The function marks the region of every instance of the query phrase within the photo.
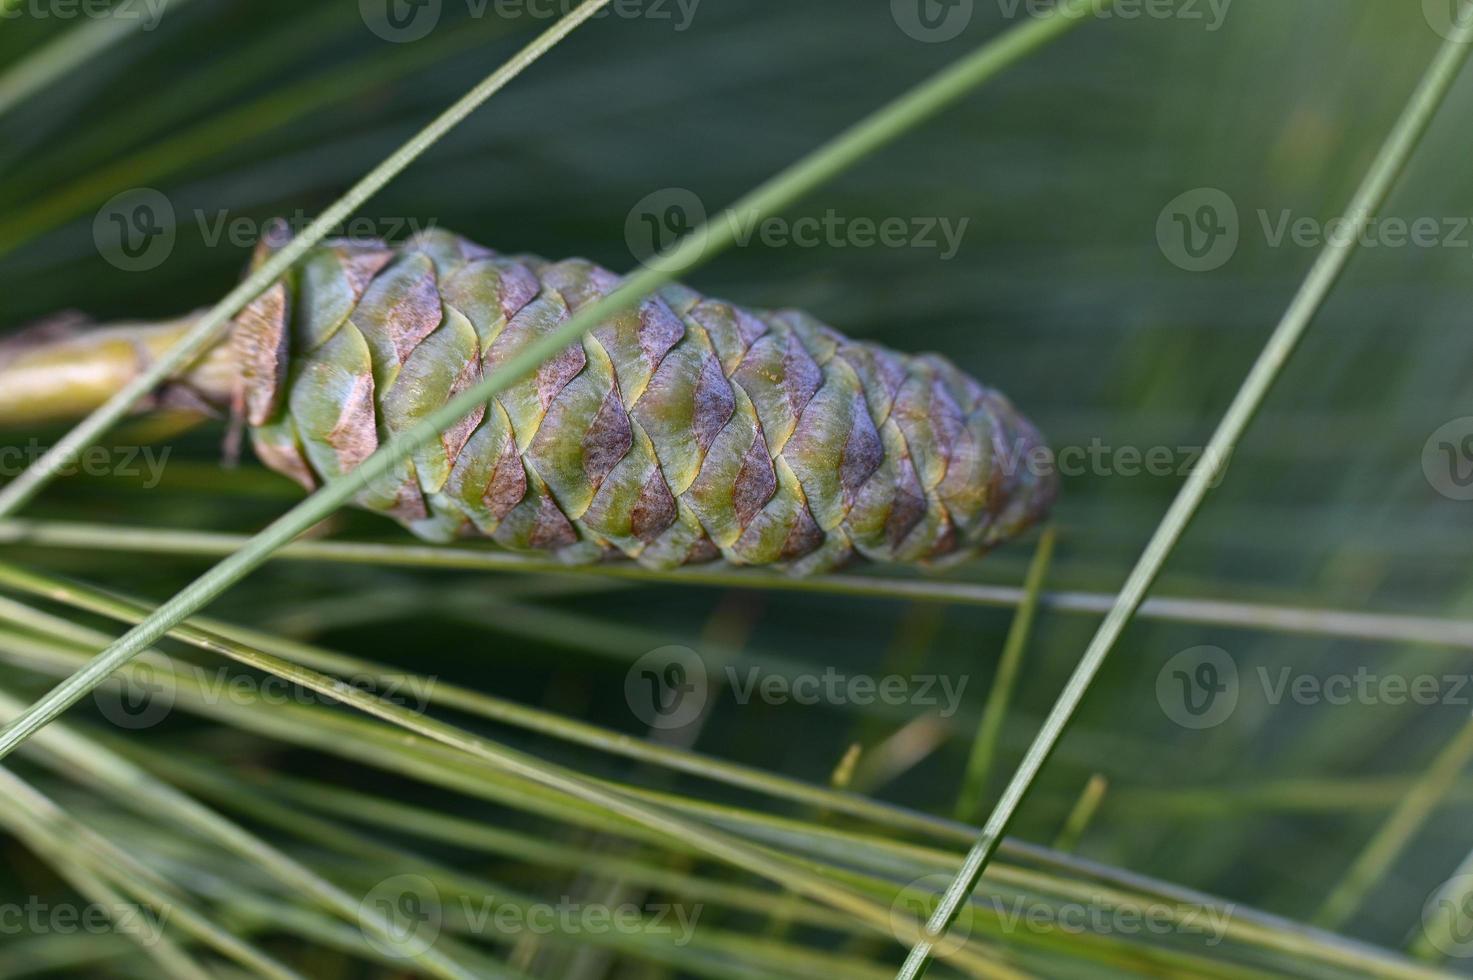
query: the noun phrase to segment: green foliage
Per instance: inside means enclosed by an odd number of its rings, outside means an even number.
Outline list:
[[[339,513],[322,531],[397,548],[363,564],[276,561],[220,599],[209,628],[255,650],[421,706],[413,734],[309,696],[268,699],[260,657],[247,668],[171,640],[137,670],[139,685],[167,677],[174,707],[149,728],[119,731],[105,690],[67,716],[70,763],[38,743],[6,762],[40,797],[7,792],[0,897],[41,895],[54,904],[163,889],[200,918],[155,960],[123,935],[6,937],[0,974],[140,975],[276,963],[309,976],[393,975],[404,963],[384,954],[331,896],[366,897],[395,874],[424,877],[447,908],[440,972],[577,978],[891,976],[904,951],[873,909],[922,910],[952,875],[974,832],[949,820],[982,719],[998,731],[983,802],[991,805],[1087,643],[1093,623],[1042,598],[1007,711],[984,710],[1012,619],[1005,610],[944,603],[944,589],[860,597],[822,580],[775,590],[716,576],[717,590],[508,564],[509,575],[457,570],[373,515]],[[1160,595],[1248,602],[1246,619],[1145,619],[1132,627],[1043,774],[973,903],[971,941],[936,971],[1043,976],[1428,976],[1467,969],[1446,938],[1413,944],[1434,968],[1302,927],[1349,876],[1359,900],[1332,910],[1347,936],[1393,950],[1422,934],[1423,906],[1467,865],[1466,705],[1268,697],[1282,677],[1457,677],[1470,673],[1469,647],[1391,641],[1364,619],[1338,633],[1281,632],[1275,607],[1469,617],[1467,509],[1424,475],[1424,448],[1468,406],[1467,247],[1362,248],[1161,579]],[[858,336],[905,350],[934,349],[1013,396],[1069,457],[1047,590],[1116,589],[1317,253],[1273,232],[1285,216],[1323,222],[1347,201],[1439,41],[1415,3],[1236,0],[1220,24],[1124,16],[1089,23],[785,212],[790,217],[968,221],[958,251],[751,240],[690,277],[693,287],[752,306],[800,306]],[[220,213],[261,230],[274,215],[313,214],[548,22],[477,19],[448,2],[441,27],[415,44],[389,44],[364,28],[353,3],[196,0],[0,115],[0,325],[11,328],[67,307],[105,318],[159,318],[217,300],[237,282],[251,243],[211,237]],[[1004,5],[980,4],[960,39],[920,44],[898,28],[886,4],[702,3],[689,27],[610,15],[573,36],[361,210],[373,226],[444,224],[488,245],[635,266],[625,226],[652,192],[688,187],[711,212],[1010,23]],[[164,601],[198,575],[207,541],[166,556],[9,544],[6,560],[48,573],[22,605],[0,604],[0,687],[28,703],[116,632],[76,611],[61,575]],[[298,497],[254,462],[223,472],[215,428],[175,442],[160,485],[82,475],[53,485],[27,514],[99,525],[250,534]],[[486,894],[521,912],[571,896],[586,906],[664,903],[704,909],[689,944],[655,931],[489,934],[459,914]],[[1459,122],[1471,107],[1465,78],[1385,212],[1436,219],[1447,234],[1473,199]],[[144,274],[115,268],[95,248],[93,219],[116,193],[154,187],[176,208],[178,239],[166,260]],[[713,677],[709,707],[695,726],[653,730],[625,691],[643,656],[669,644],[694,649]],[[1238,249],[1219,269],[1187,272],[1155,240],[1169,201],[1197,187],[1224,190],[1240,214]],[[1237,709],[1214,727],[1182,728],[1161,705],[1157,682],[1174,655],[1220,646],[1239,671]],[[852,677],[929,676],[964,684],[955,705],[739,697],[752,670],[784,691],[831,668]],[[1188,930],[1065,929],[1076,910],[1199,909],[1207,892],[1236,903],[1220,944]],[[159,877],[108,875],[99,851],[47,844],[46,799]],[[1033,541],[944,573],[974,595],[1023,582]],[[24,17],[0,22],[0,64],[9,65],[75,25]],[[1055,840],[1095,773],[1109,782],[1071,857],[1025,844]],[[579,798],[465,750],[473,744],[578,784]],[[696,830],[661,833],[598,802],[606,792]],[[864,796],[822,788],[857,741]],[[814,881],[857,897],[853,916],[800,896]],[[707,845],[730,837],[754,863],[716,859]]]

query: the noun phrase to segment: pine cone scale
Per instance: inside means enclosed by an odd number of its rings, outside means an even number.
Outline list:
[[[803,313],[750,311],[671,285],[565,348],[359,494],[359,504],[391,514],[430,540],[476,533],[518,550],[550,550],[573,562],[619,554],[659,568],[722,557],[741,564],[786,564],[799,573],[834,567],[857,553],[876,560],[914,561],[985,549],[1041,518],[1053,498],[1053,476],[1018,471],[1019,449],[1042,445],[1037,433],[1006,401],[934,355],[910,357],[847,338]],[[293,275],[246,309],[236,328],[248,416],[262,461],[310,486],[351,471],[391,434],[402,432],[619,285],[619,277],[581,259],[555,263],[499,255],[446,232],[435,230],[397,249],[329,244],[312,251]]]

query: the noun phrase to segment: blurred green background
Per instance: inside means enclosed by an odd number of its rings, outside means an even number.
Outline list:
[[[813,196],[790,215],[967,222],[953,258],[932,247],[740,246],[696,274],[691,285],[749,306],[799,306],[850,334],[908,350],[935,349],[1010,396],[1060,448],[1102,446],[1102,463],[1065,476],[1050,589],[1115,590],[1182,481],[1175,468],[1204,443],[1316,253],[1267,233],[1286,216],[1322,223],[1338,216],[1440,40],[1419,4],[1347,0],[1233,0],[1221,15],[1115,18],[1088,23]],[[386,43],[347,0],[193,0],[0,119],[0,328],[75,308],[102,320],[172,316],[219,299],[237,280],[250,248],[207,240],[198,219],[312,215],[547,21],[470,17],[462,0],[446,0],[439,26],[415,43]],[[501,250],[588,257],[619,271],[635,264],[626,230],[656,192],[691,191],[711,212],[1015,20],[1001,0],[979,1],[957,38],[930,44],[906,35],[886,3],[701,0],[688,20],[607,17],[574,34],[361,211],[383,229],[434,223]],[[1422,465],[1434,431],[1473,412],[1469,308],[1473,203],[1464,121],[1473,117],[1473,77],[1464,77],[1389,204],[1386,217],[1437,220],[1439,242],[1425,247],[1381,242],[1357,255],[1156,588],[1163,595],[1463,618],[1473,614],[1473,504],[1439,493]],[[1473,674],[1469,651],[1144,621],[1131,627],[1013,830],[1019,838],[1047,844],[1092,773],[1110,786],[1080,854],[1294,918],[1309,918],[1408,787],[1469,718],[1473,685],[1436,705],[1270,703],[1263,676]],[[873,790],[878,797],[949,814],[1011,613],[796,593],[739,593],[665,585],[503,602],[504,576],[275,563],[223,598],[213,611],[639,734],[621,691],[628,662],[660,643],[739,643],[750,656],[873,674],[904,667],[969,679],[962,712],[940,722],[944,738]],[[82,477],[58,483],[26,516],[127,525],[250,532],[290,504],[297,491],[253,464],[221,472],[218,425],[181,439],[159,488]],[[853,741],[876,746],[925,710],[739,705],[719,696],[696,749],[821,783]],[[1435,812],[1346,928],[1357,939],[1401,948],[1430,896],[1473,849],[1473,782],[1463,780]],[[1030,643],[993,790],[1019,758],[1092,633],[1093,617],[1044,610]],[[1227,650],[1240,674],[1238,707],[1221,725],[1197,731],[1173,723],[1157,697],[1157,677],[1174,654],[1206,644]],[[94,224],[117,193],[156,189],[177,213],[177,243],[147,272],[118,269],[95,241]],[[203,560],[9,548],[30,564],[163,600],[203,569]],[[1239,244],[1215,269],[1189,271],[1170,204],[1195,221],[1205,187],[1224,192],[1237,219]],[[639,777],[635,766],[508,730],[497,736],[592,772]],[[1018,585],[1036,535],[946,577]],[[12,63],[69,25],[26,16],[0,27],[0,65]],[[238,749],[284,770],[321,771],[318,758],[261,744]],[[371,516],[342,515],[340,535],[403,541],[399,530]],[[1130,455],[1167,450],[1172,474],[1133,474]],[[199,723],[180,719],[140,737],[164,744]],[[394,794],[346,768],[335,777]]]

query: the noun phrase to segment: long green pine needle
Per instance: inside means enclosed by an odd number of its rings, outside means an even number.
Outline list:
[[[856,919],[879,931],[901,930],[884,905],[812,870],[807,865],[754,845],[735,835],[648,804],[630,793],[612,790],[572,771],[531,757],[324,674],[301,667],[248,646],[186,624],[177,628],[178,635],[248,666],[260,669],[455,751],[469,755],[530,782],[598,808],[601,813],[627,819],[666,838],[682,842],[735,867],[762,876],[852,915]],[[949,955],[974,966],[987,961],[971,950],[957,950]],[[60,726],[41,732],[41,739],[53,742],[66,730]],[[333,893],[331,906],[342,909],[341,897]],[[999,971],[998,976],[1017,977],[1010,971]],[[9,706],[0,694],[0,711]],[[252,846],[265,850],[265,844],[256,841]],[[435,947],[420,954],[427,958]]]
[[[684,854],[692,853],[682,839],[655,839],[600,810],[566,798],[556,798],[495,768],[482,766],[449,749],[396,733],[380,724],[319,705],[289,705],[265,712],[209,695],[209,683],[191,672],[172,669],[162,660],[153,669],[172,677],[181,709],[253,733],[485,801],[589,829],[610,830]],[[879,875],[866,890],[885,901],[893,897],[897,873],[903,880],[955,866],[954,853],[897,842],[890,834],[856,833],[817,827],[801,819],[776,817],[768,813],[622,787],[646,800],[719,823],[748,837],[783,849],[797,848],[840,879],[856,886],[860,880],[839,870],[857,865],[866,876]],[[1226,928],[1233,938],[1279,955],[1308,957],[1354,971],[1368,969],[1377,976],[1438,980],[1441,974],[1246,908],[1238,908]],[[1007,865],[993,867],[1000,885],[1042,890],[1079,901],[1140,905],[1151,897],[1172,905],[1215,907],[1222,903],[1211,896],[1097,865],[1068,862],[1058,868],[1067,878]],[[0,630],[0,651],[26,667],[65,674],[71,665],[85,661],[85,644],[74,646]],[[110,741],[113,750],[146,765],[155,756],[138,752],[136,740],[115,736]],[[1019,855],[1028,866],[1050,855],[1041,849],[1018,845]],[[65,727],[57,724],[42,733],[43,739]],[[283,790],[279,777],[270,780],[272,789]]]
[[[268,980],[305,980],[302,975],[271,958],[252,944],[233,935],[229,930],[208,920],[185,900],[180,890],[135,857],[123,844],[89,827],[8,770],[0,766],[0,784],[11,807],[0,812],[0,819],[33,820],[46,835],[68,844],[73,867],[91,871],[135,897],[141,906],[163,912],[184,932]]]
[[[1106,0],[1071,0],[1051,16],[1014,28],[887,106],[748,195],[724,217],[691,234],[604,299],[588,305],[557,328],[532,343],[487,377],[385,444],[347,476],[334,479],[254,537],[250,543],[211,569],[0,731],[0,759],[98,685],[115,670],[269,559],[271,555],[353,498],[362,487],[391,471],[414,451],[532,371],[597,324],[639,302],[647,294],[698,266],[732,243],[739,224],[733,216],[756,217],[775,213],[931,117],[976,87],[1082,22],[1081,12],[1103,6]],[[104,406],[0,494],[0,515],[7,511],[6,503],[21,499],[51,473],[143,393],[134,384],[115,412]],[[201,323],[218,322],[269,285],[253,275],[245,284]]]
[[[29,501],[52,479],[129,412],[138,401],[189,364],[219,338],[232,317],[280,278],[293,264],[388,183],[496,93],[610,1],[586,0],[492,73],[364,177],[283,248],[272,255],[246,279],[199,319],[182,340],[78,425],[0,491],[0,515],[10,515]]]
[[[145,16],[141,4],[132,3],[115,6],[103,17],[90,20],[69,30],[59,38],[26,57],[0,74],[0,115],[4,115],[27,98],[74,71],[109,48],[149,25],[149,17],[162,17],[182,7],[188,0],[166,0],[163,6]],[[0,13],[7,9],[0,5]]]
[[[60,877],[69,883],[94,906],[117,913],[127,910],[135,912],[133,916],[118,914],[112,919],[114,930],[129,936],[165,976],[177,980],[209,980],[210,972],[163,933],[162,924],[178,910],[171,904],[130,906],[126,899],[107,882],[96,868],[75,859],[72,852],[58,835],[56,826],[45,823],[26,807],[28,786],[8,770],[0,768],[0,786],[10,804],[0,817],[0,822],[37,854],[46,858]],[[150,938],[141,924],[145,911],[154,917],[158,935]]]
[[[1361,906],[1370,892],[1443,802],[1459,777],[1473,759],[1473,718],[1463,720],[1456,734],[1444,744],[1424,773],[1416,780],[1330,893],[1312,920],[1313,924],[1328,930],[1341,930]]]
[[[955,814],[958,821],[973,822],[979,818],[1005,720],[1037,610],[1042,589],[1052,558],[1056,530],[1051,526],[1044,530],[1026,578],[1023,599],[1018,607],[1009,631],[975,736]]]
[[[632,562],[568,565],[553,558],[471,547],[315,539],[297,541],[273,554],[273,559],[416,568],[429,568],[509,573],[519,576],[538,574],[721,588],[786,591],[888,600],[986,607],[1016,607],[1028,598],[1026,588],[921,578],[902,579],[868,574],[843,574],[800,578],[764,570],[688,566],[668,571],[649,569]],[[1333,637],[1369,642],[1384,640],[1473,650],[1473,620],[1292,606],[1191,597],[1154,597],[1145,601],[1136,613],[1142,619]],[[149,554],[226,557],[250,542],[248,537],[236,534],[70,522],[0,520],[0,543],[34,545],[39,547]],[[1039,595],[1040,608],[1054,612],[1103,615],[1113,607],[1114,594],[1077,591],[1048,591]]]
[[[1473,40],[1473,0],[1465,0],[1456,30],[1440,48],[1359,187],[1349,209],[1349,233],[1329,239],[1229,407],[1202,456],[1216,463],[1194,469],[1147,545],[1116,600],[995,807],[982,832],[927,924],[927,937],[914,946],[897,975],[897,980],[913,980],[924,975],[935,947],[975,889],[996,848],[1090,688],[1093,681],[1206,496],[1219,479],[1224,466],[1319,309],[1346,266],[1376,212],[1383,205],[1462,68]]]
[[[358,924],[361,938],[371,933],[393,946],[395,942],[395,924],[387,915],[313,872],[297,859],[117,755],[66,726],[60,724],[46,731],[38,742],[48,753],[63,759],[69,773],[92,780],[135,802],[149,815],[163,817],[229,851],[234,852],[273,876],[292,893],[309,898],[346,922]],[[482,974],[480,958],[454,944],[442,943],[420,951],[404,950],[428,974],[448,980],[474,980]],[[18,710],[21,704],[6,691],[0,689],[0,715]]]

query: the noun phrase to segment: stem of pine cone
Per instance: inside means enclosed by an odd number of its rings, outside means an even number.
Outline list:
[[[133,322],[101,327],[79,327],[76,323],[54,322],[34,327],[0,344],[0,427],[19,427],[74,420],[96,409],[146,370],[190,329],[198,317],[191,315],[162,323]],[[236,388],[238,372],[235,356],[227,343],[219,343],[159,392],[152,407],[198,408],[202,415],[227,407]]]

